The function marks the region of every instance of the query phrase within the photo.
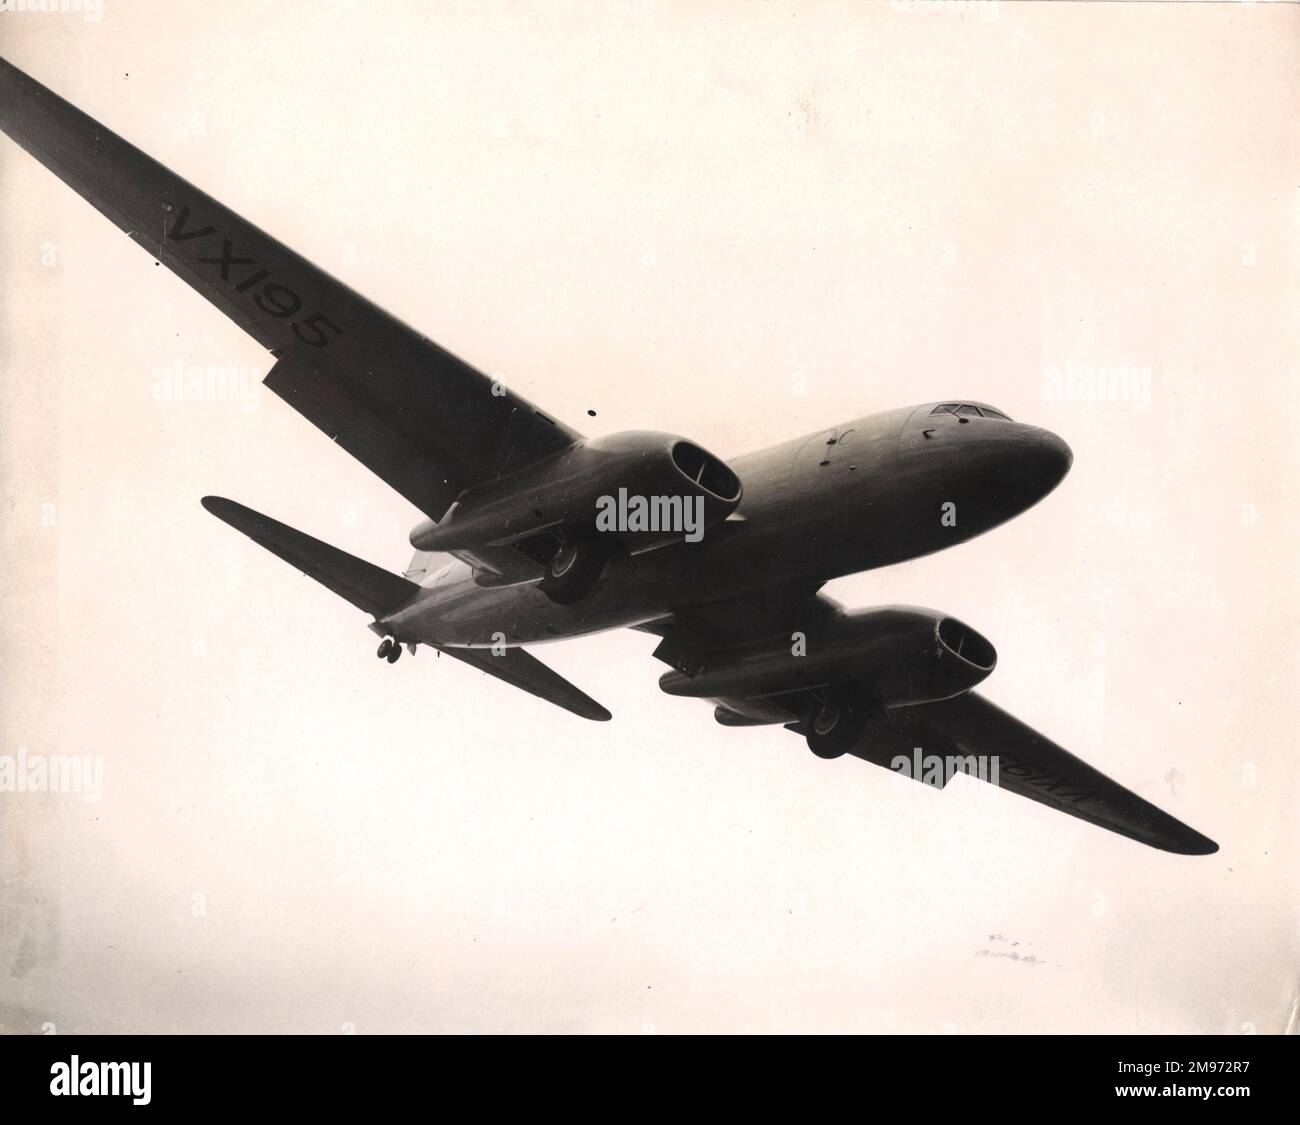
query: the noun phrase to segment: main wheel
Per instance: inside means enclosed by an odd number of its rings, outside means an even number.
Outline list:
[[[834,696],[830,696],[815,706],[805,721],[807,745],[817,757],[829,760],[842,756],[857,742],[863,733],[868,719],[868,710],[860,704]]]
[[[560,546],[547,564],[547,572],[540,585],[541,590],[556,604],[571,604],[579,600],[593,589],[603,572],[609,555],[608,547],[594,534],[571,536]]]
[[[396,663],[402,653],[402,648],[400,643],[394,643],[385,657],[390,664]]]
[[[377,650],[376,655],[379,659],[384,659],[388,657],[394,646],[392,638],[385,637],[380,643]]]

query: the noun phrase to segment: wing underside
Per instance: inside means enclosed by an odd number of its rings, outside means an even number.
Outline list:
[[[581,436],[387,313],[0,58],[0,129],[280,359],[266,382],[270,388],[435,521],[465,487],[494,478],[573,443]]]
[[[886,720],[896,737],[889,762],[867,742],[853,753],[888,767],[900,754],[908,758],[917,751],[952,759],[960,771],[1034,801],[1158,849],[1183,854],[1210,854],[1217,851],[1217,844],[1091,766],[974,691],[949,700],[890,710]]]
[[[939,702],[884,707],[848,753],[888,769],[905,770],[916,779],[942,788],[954,772],[961,772],[1152,847],[1181,854],[1208,854],[1217,851],[1217,844],[1107,776],[975,692],[969,691]],[[775,588],[760,599],[718,603],[709,612],[675,616],[641,627],[664,638],[655,655],[690,678],[738,644],[757,636],[789,635],[789,629],[802,629],[842,612],[842,607],[827,597],[804,590]],[[824,690],[852,684],[855,668],[847,662],[838,675],[801,690],[767,692],[760,696],[711,698],[719,725],[738,728],[780,724],[800,735],[806,735],[805,722]],[[917,761],[931,762],[942,758],[945,768],[936,776],[916,773]]]

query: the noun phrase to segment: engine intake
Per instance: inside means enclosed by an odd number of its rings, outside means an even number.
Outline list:
[[[443,551],[506,545],[555,527],[607,530],[635,554],[685,538],[682,522],[688,503],[701,531],[724,520],[740,503],[742,488],[739,478],[724,461],[695,444],[672,434],[632,431],[577,443],[493,482],[465,490],[440,522],[424,521],[411,532],[410,541],[418,550]],[[617,499],[621,512],[628,510],[628,498],[641,502],[636,509],[655,518],[625,520],[611,529],[597,526],[598,505],[606,498]],[[666,520],[657,517],[675,513],[678,518]]]

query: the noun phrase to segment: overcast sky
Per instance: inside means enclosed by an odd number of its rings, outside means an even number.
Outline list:
[[[825,764],[782,729],[723,730],[705,705],[660,694],[653,638],[625,631],[545,647],[539,655],[615,713],[608,725],[585,722],[427,650],[392,667],[376,659],[366,617],[202,511],[201,495],[226,495],[396,571],[418,512],[267,391],[207,402],[167,401],[168,370],[214,364],[264,376],[270,356],[5,137],[1,139],[0,356],[5,598],[2,753],[99,755],[104,796],[0,793],[0,1026],[7,1030],[472,1030],[661,1032],[727,1030],[1238,1032],[1286,1027],[1297,998],[1297,673],[1298,289],[1297,7],[1157,5],[939,7],[671,3],[446,5],[356,3],[104,3],[102,14],[0,14],[0,49],[10,61],[397,315],[585,432],[670,429],[727,457],[910,402],[974,398],[1063,435],[1075,467],[1055,494],[1008,526],[937,556],[831,583],[828,593],[852,605],[910,602],[959,615],[999,648],[987,696],[1221,845],[1214,857],[1169,856],[964,778],[934,793],[852,758]],[[1099,365],[1138,371],[1131,393],[1096,402],[1052,394],[1053,372]]]

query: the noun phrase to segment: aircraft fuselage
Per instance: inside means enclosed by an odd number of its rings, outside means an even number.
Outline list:
[[[1064,441],[1048,431],[1002,418],[933,413],[940,404],[928,403],[860,418],[728,461],[743,483],[743,500],[733,517],[707,531],[699,542],[681,542],[636,556],[617,556],[594,591],[578,605],[557,605],[532,582],[506,586],[480,585],[469,566],[449,556],[432,570],[414,599],[373,626],[399,639],[449,646],[525,645],[642,624],[719,600],[796,582],[815,586],[829,580],[922,556],[970,539],[1021,513],[1051,491],[1068,470],[1072,456]]]

